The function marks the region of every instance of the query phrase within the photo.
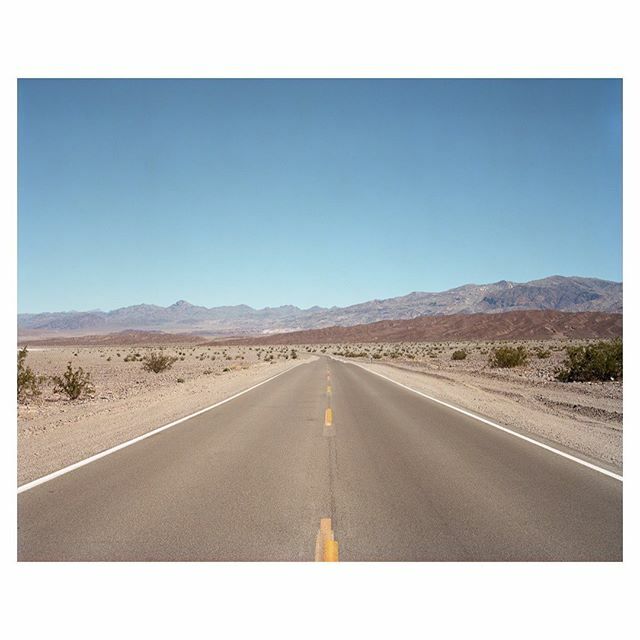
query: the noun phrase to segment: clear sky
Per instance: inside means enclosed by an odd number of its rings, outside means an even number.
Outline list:
[[[504,279],[522,281],[558,274],[622,280],[621,235],[621,82],[616,80],[381,80],[292,81],[244,80],[24,80],[19,82],[19,143],[18,284],[20,312],[106,309],[146,302],[165,306],[181,299],[207,306],[244,303],[256,307],[286,304],[331,306]]]

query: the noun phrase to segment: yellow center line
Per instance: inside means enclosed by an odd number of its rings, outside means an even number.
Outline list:
[[[315,561],[328,561],[335,562],[339,561],[339,554],[338,543],[335,539],[330,518],[322,518],[320,522],[320,527],[316,540]]]
[[[332,388],[329,384],[327,387],[327,394],[331,394],[332,392]]]
[[[334,540],[326,540],[324,544],[323,555],[323,561],[327,562],[339,562],[339,555],[338,542]]]
[[[325,412],[325,426],[332,426],[333,420],[333,413],[331,408],[327,408]]]

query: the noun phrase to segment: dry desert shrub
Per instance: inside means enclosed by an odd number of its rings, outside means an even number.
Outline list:
[[[567,358],[564,362],[562,367],[556,371],[556,379],[562,382],[574,382],[620,380],[623,375],[623,353],[622,340],[616,339],[612,341],[603,341],[584,346],[573,346],[567,347]]]
[[[53,392],[66,395],[69,400],[75,400],[83,396],[91,397],[95,392],[89,373],[79,367],[75,371],[69,361],[65,373],[61,376],[53,376],[54,387]]]
[[[494,348],[489,360],[489,365],[493,368],[510,368],[525,365],[527,361],[528,356],[526,348],[521,345],[517,347],[511,347],[507,346]]]
[[[22,403],[37,397],[41,394],[40,385],[44,378],[35,374],[30,367],[26,366],[26,360],[28,353],[26,345],[24,348],[18,351],[17,360],[17,402]]]
[[[158,373],[170,369],[177,359],[176,357],[167,355],[161,352],[152,352],[142,357],[143,369],[150,372]]]

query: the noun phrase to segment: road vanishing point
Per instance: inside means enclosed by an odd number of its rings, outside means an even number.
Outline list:
[[[28,561],[622,561],[622,477],[578,462],[383,378],[353,364],[323,357],[297,366],[214,407],[52,477],[30,483],[18,489],[18,560]]]

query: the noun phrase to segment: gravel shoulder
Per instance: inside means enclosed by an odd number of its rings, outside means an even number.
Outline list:
[[[124,361],[125,357],[138,353],[143,357],[147,348],[56,348],[29,351],[27,363],[38,375],[60,375],[70,360],[74,368],[79,366],[90,373],[95,387],[95,397],[70,402],[53,393],[51,385],[45,385],[41,398],[18,406],[17,418],[18,484],[23,484],[114,446],[211,405],[268,378],[316,358],[307,354],[291,360],[289,349],[205,348],[189,346],[164,349],[179,358],[170,370],[156,374],[144,371],[139,360]],[[272,355],[273,361],[264,360]]]

